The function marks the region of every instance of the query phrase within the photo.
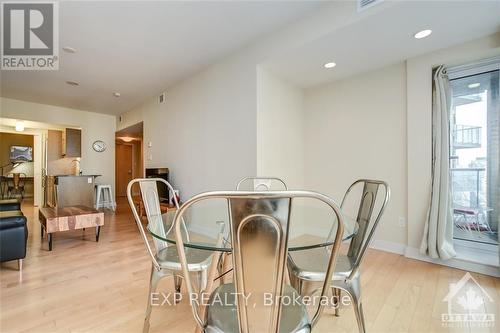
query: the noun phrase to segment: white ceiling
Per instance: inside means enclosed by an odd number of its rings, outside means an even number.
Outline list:
[[[317,1],[272,2],[214,1],[182,1],[146,2],[137,1],[109,2],[85,1],[71,2],[60,2],[60,47],[70,46],[78,50],[76,54],[70,54],[60,51],[60,69],[56,71],[1,71],[1,95],[5,97],[112,114],[119,114],[132,108],[163,91],[167,87],[268,33],[278,29],[317,8],[322,4]],[[67,85],[67,80],[80,82],[78,87]],[[117,90],[122,96],[118,99],[111,94]]]
[[[269,59],[264,65],[276,74],[301,87],[308,87],[335,80],[392,64],[415,56],[494,33],[500,31],[500,1],[398,1],[384,9],[293,50]],[[433,29],[431,37],[419,40],[412,36],[422,29]],[[338,65],[332,69],[326,69],[322,66],[331,60]]]

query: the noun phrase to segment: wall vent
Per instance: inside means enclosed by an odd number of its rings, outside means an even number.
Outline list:
[[[358,4],[357,9],[358,7],[358,12],[369,8],[383,1],[384,0],[358,0]]]
[[[158,103],[160,104],[165,102],[166,97],[165,93],[163,93],[159,95],[158,99]]]

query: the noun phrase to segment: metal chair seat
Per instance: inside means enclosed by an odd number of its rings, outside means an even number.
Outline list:
[[[186,248],[185,251],[189,269],[189,271],[200,271],[207,270],[210,265],[211,261],[212,252],[204,250],[200,250],[192,248]],[[161,268],[171,270],[177,271],[181,271],[182,267],[180,261],[177,250],[174,246],[170,246],[159,251],[155,256]]]
[[[210,306],[207,312],[207,324],[204,330],[207,333],[238,333],[239,331],[237,308],[235,296],[236,294],[234,283],[220,285],[211,295],[209,302]],[[279,332],[287,333],[296,332],[304,333],[311,331],[310,321],[305,306],[292,302],[288,303],[283,301],[281,319],[279,325]],[[284,285],[284,290],[282,296],[289,298],[292,300],[300,294],[292,287],[288,285]],[[219,303],[217,300],[223,300]]]
[[[326,248],[317,248],[314,249],[303,251],[290,252],[288,258],[288,266],[290,273],[302,280],[319,282],[324,281],[326,273],[325,270],[328,264],[330,258],[330,254]],[[354,267],[354,260],[346,255],[339,253],[334,272],[332,276],[332,281],[343,280],[349,277]],[[310,259],[314,257],[314,261]]]

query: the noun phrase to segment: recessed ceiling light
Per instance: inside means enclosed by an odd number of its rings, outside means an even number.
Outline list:
[[[67,81],[65,82],[69,85],[75,86],[79,86],[79,83],[75,81]]]
[[[25,127],[24,122],[22,121],[16,121],[15,127],[15,131],[20,132],[24,131]]]
[[[476,88],[480,86],[480,83],[472,83],[468,85],[468,89],[469,88],[471,89]]]
[[[122,95],[118,92],[114,92],[113,95],[115,97],[119,97]]]
[[[70,53],[75,53],[78,51],[74,48],[69,46],[66,46],[62,48],[65,52]]]
[[[325,63],[324,66],[326,68],[331,69],[329,68],[334,68],[336,65],[336,63],[334,62],[327,62],[329,63]]]
[[[417,39],[421,39],[429,36],[430,34],[431,36],[432,30],[428,29],[425,29],[427,30],[423,30],[418,32],[413,36]]]

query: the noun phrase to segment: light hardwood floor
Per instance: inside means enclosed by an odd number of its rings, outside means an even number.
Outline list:
[[[116,214],[106,212],[105,225],[101,232],[99,244],[95,242],[93,230],[60,233],[55,235],[53,252],[49,252],[46,240],[41,242],[37,209],[28,203],[23,205],[23,210],[29,219],[29,243],[22,276],[17,272],[17,262],[2,263],[0,275],[0,332],[141,332],[147,297],[150,263],[127,204],[121,199]],[[498,332],[498,327],[478,329],[442,327],[441,314],[446,312],[446,304],[442,300],[448,292],[449,283],[456,282],[464,275],[464,271],[408,259],[397,255],[369,249],[362,271],[363,299],[368,332]],[[178,305],[154,308],[151,321],[151,332],[193,332],[195,327],[188,304],[185,300]],[[327,309],[314,332],[358,332],[352,308],[344,306],[339,317],[334,317],[331,311]],[[472,274],[494,300],[493,304],[486,301],[485,312],[494,314],[499,319],[500,279],[477,274]],[[159,291],[173,291],[173,280],[166,277],[160,284]]]

